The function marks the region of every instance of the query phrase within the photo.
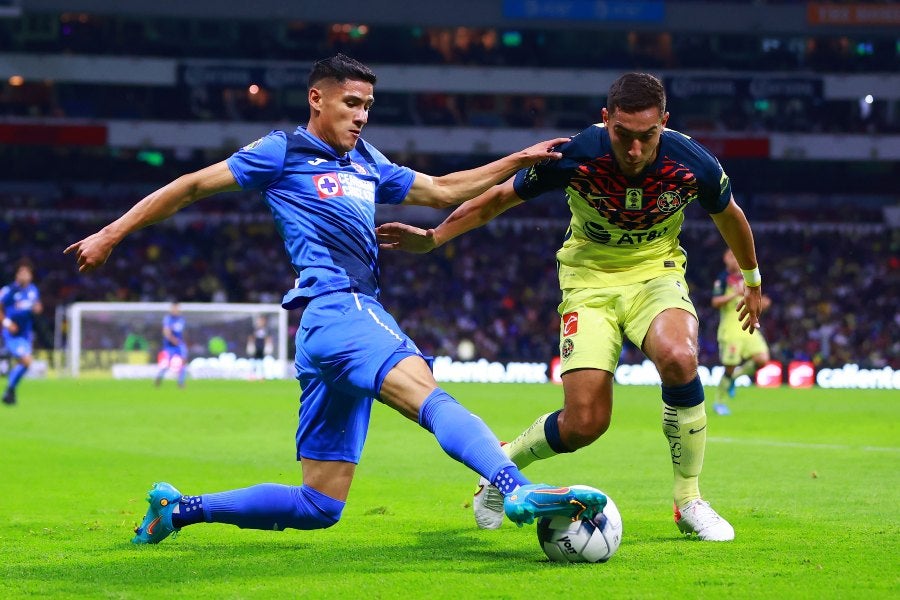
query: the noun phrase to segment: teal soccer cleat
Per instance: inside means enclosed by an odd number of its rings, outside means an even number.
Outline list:
[[[182,495],[179,491],[170,484],[165,482],[154,483],[146,498],[150,505],[141,525],[135,529],[135,536],[131,541],[135,544],[157,544],[171,534],[180,531],[172,525],[172,513]]]
[[[566,516],[575,521],[582,518],[591,519],[603,511],[607,502],[606,496],[598,490],[589,486],[577,485],[566,487],[553,487],[546,484],[531,484],[521,486],[504,498],[504,510],[508,518],[520,526],[526,523],[530,524],[538,517]]]

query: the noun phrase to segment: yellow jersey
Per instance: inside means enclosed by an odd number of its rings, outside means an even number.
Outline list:
[[[557,149],[564,155],[561,159],[536,165],[517,173],[514,184],[517,195],[526,201],[552,190],[565,189],[572,216],[563,245],[557,254],[559,280],[561,289],[600,287],[629,284],[648,280],[673,270],[685,271],[686,256],[678,241],[686,206],[696,200],[708,213],[715,214],[725,209],[731,198],[730,181],[716,158],[698,142],[677,131],[665,129],[661,135],[657,158],[637,177],[628,177],[620,170],[613,154],[608,131],[601,123],[585,129]]]

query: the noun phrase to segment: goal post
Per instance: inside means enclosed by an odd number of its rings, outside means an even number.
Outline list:
[[[188,373],[191,378],[215,378],[230,379],[253,378],[287,378],[292,376],[292,363],[288,354],[288,313],[277,304],[255,303],[201,303],[181,302],[178,307],[185,321],[184,337],[188,348]],[[77,302],[66,308],[64,330],[59,322],[56,328],[67,333],[59,341],[58,350],[65,350],[66,371],[74,377],[90,374],[109,375],[118,378],[146,378],[155,376],[157,359],[162,343],[162,320],[173,304],[169,302]],[[248,340],[253,334],[258,317],[262,317],[273,342],[270,354],[260,361],[248,356]]]

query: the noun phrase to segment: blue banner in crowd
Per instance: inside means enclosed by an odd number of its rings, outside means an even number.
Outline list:
[[[503,15],[508,18],[609,21],[662,22],[665,17],[665,7],[663,1],[591,0],[503,0]]]

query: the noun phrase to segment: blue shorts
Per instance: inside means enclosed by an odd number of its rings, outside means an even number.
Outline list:
[[[296,436],[297,457],[326,461],[342,461],[358,463],[365,442],[373,399],[377,397],[385,376],[398,362],[410,356],[423,355],[376,299],[359,293],[337,292],[312,299],[303,312],[296,337],[296,372],[302,391],[300,399],[299,424]]]
[[[187,349],[186,344],[183,343],[178,345],[164,344],[162,350],[164,352],[170,357],[175,356],[179,356],[183,359],[185,359],[187,355]]]
[[[32,354],[32,341],[30,335],[24,336],[14,335],[4,328],[3,331],[3,338],[5,347],[10,354],[16,358],[19,359]]]

